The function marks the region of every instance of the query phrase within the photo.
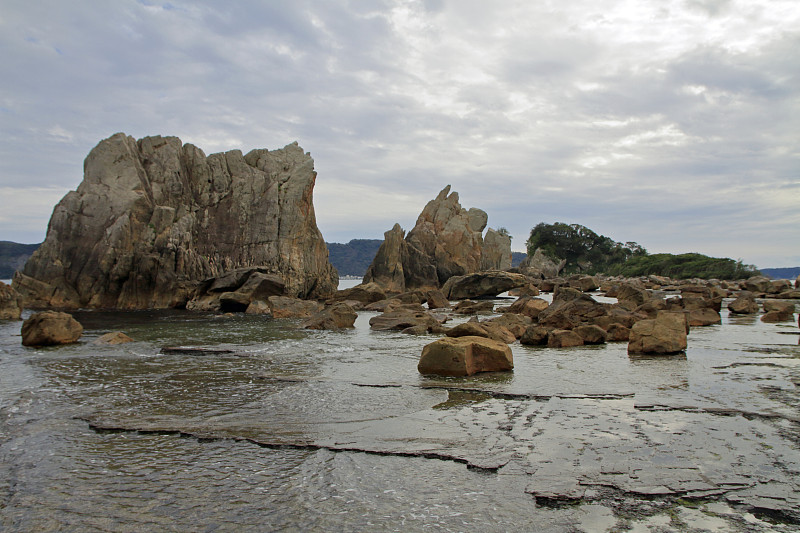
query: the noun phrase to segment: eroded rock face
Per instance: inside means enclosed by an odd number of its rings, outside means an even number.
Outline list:
[[[83,333],[83,326],[68,313],[52,311],[43,311],[32,315],[24,321],[21,330],[22,342],[23,346],[49,346],[76,343]]]
[[[120,133],[98,143],[85,160],[83,182],[58,203],[51,218],[46,239],[13,281],[29,307],[77,307],[133,309],[174,307],[186,304],[199,282],[242,267],[259,266],[267,273],[279,275],[286,285],[286,295],[305,298],[327,297],[335,292],[339,276],[328,261],[327,248],[316,225],[312,196],[316,178],[312,158],[295,143],[278,150],[254,150],[245,155],[238,150],[206,156],[202,150],[175,137],[148,137],[138,140]]]
[[[406,235],[398,224],[384,234],[385,239],[364,278],[364,283],[375,282],[390,292],[402,292],[415,289],[439,288],[451,277],[476,272],[488,266],[492,268],[508,268],[511,260],[510,238],[490,229],[485,242],[482,236],[488,217],[482,210],[474,208],[468,210],[461,207],[457,192],[450,192],[449,185],[427,204],[419,216],[413,229]]]
[[[0,319],[7,320],[16,320],[20,319],[22,310],[22,303],[21,298],[17,292],[11,287],[0,281]]]

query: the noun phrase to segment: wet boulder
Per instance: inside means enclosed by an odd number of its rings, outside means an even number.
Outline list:
[[[595,325],[581,325],[572,330],[583,339],[583,344],[602,344],[606,343],[607,337],[607,332],[599,326]]]
[[[18,320],[20,319],[23,306],[21,297],[12,287],[0,281],[0,319],[5,320]]]
[[[451,300],[460,300],[473,298],[494,297],[511,289],[529,284],[528,277],[521,274],[499,271],[487,271],[459,276],[454,276],[447,280],[442,288],[444,295]]]
[[[306,329],[318,329],[331,330],[347,328],[353,328],[357,315],[356,311],[349,305],[343,302],[337,302],[316,313],[302,323],[302,327]]]
[[[378,330],[402,330],[417,326],[423,326],[430,331],[440,326],[440,321],[434,316],[420,305],[416,304],[407,304],[392,310],[371,318],[369,322],[371,329]]]
[[[123,332],[119,331],[107,333],[97,338],[92,344],[97,345],[117,345],[132,342],[134,342],[134,340]]]
[[[513,369],[513,357],[511,349],[507,344],[487,338],[474,336],[446,337],[425,346],[418,364],[418,371],[423,374],[430,374],[446,376],[467,376],[482,372],[508,371]]]
[[[569,286],[583,292],[590,292],[598,290],[600,287],[600,280],[595,276],[581,276],[579,275],[569,279]]]
[[[650,295],[644,287],[640,283],[634,282],[624,282],[619,284],[619,285],[613,293],[619,302],[629,308],[634,309],[643,304],[650,299]]]
[[[741,292],[738,298],[737,298],[728,304],[728,309],[730,313],[737,314],[753,314],[758,312],[759,308],[757,303],[752,293],[750,292]]]
[[[488,300],[477,302],[469,300],[463,300],[457,304],[453,309],[454,312],[458,314],[487,314],[492,312],[494,308],[494,303]]]
[[[759,293],[764,294],[770,292],[772,286],[770,279],[764,276],[754,276],[749,278],[743,282],[743,286],[744,290],[755,293]]]
[[[770,323],[792,321],[795,309],[795,304],[791,302],[771,301],[765,301],[763,305],[765,313],[761,318],[762,322]]]
[[[544,299],[532,297],[519,297],[516,301],[506,308],[505,307],[504,312],[519,314],[535,319],[543,311],[549,307],[549,303]]]
[[[532,283],[528,284],[508,291],[510,296],[513,296],[521,298],[526,297],[535,297],[540,295],[540,291],[538,287]]]
[[[547,327],[559,329],[571,329],[583,324],[593,323],[598,318],[607,315],[607,310],[606,306],[598,302],[588,295],[574,289],[561,287],[555,294],[553,302],[548,308],[539,313],[538,318],[539,324]]]
[[[488,338],[508,344],[515,342],[516,338],[508,329],[498,324],[487,322],[470,321],[457,325],[446,332],[446,336],[455,338],[457,337],[474,336]]]
[[[269,296],[268,302],[273,318],[307,318],[322,310],[323,305],[315,301],[305,300],[281,296]]]
[[[538,325],[531,325],[524,332],[520,339],[520,343],[526,345],[546,345],[548,339],[549,329]]]
[[[686,316],[681,312],[662,311],[653,319],[642,320],[636,323],[631,330],[628,347],[628,354],[652,354],[663,355],[683,352],[687,346],[687,332],[688,328]]]
[[[691,309],[686,312],[689,326],[694,327],[701,327],[721,324],[721,318],[720,313],[711,308],[702,308],[698,309]]]
[[[388,299],[382,287],[376,283],[363,283],[347,289],[337,291],[335,295],[329,299],[327,303],[332,303],[351,300],[360,302],[365,305],[382,300]]]
[[[23,322],[21,333],[23,346],[44,346],[76,343],[83,333],[83,326],[68,313],[52,311],[45,311],[34,314]]]
[[[549,332],[547,340],[547,346],[550,348],[563,348],[580,346],[584,345],[584,340],[579,334],[571,330],[556,329]]]
[[[425,298],[429,309],[441,309],[450,307],[450,303],[441,290],[437,289],[432,289],[425,292]]]
[[[517,339],[521,338],[525,331],[533,322],[532,318],[520,314],[510,313],[507,312],[498,317],[487,320],[484,323],[498,324],[509,330]]]
[[[628,342],[630,337],[630,329],[624,325],[619,323],[611,323],[606,330],[607,334],[606,341],[609,342]]]

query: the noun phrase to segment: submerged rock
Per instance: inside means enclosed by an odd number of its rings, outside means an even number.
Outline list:
[[[356,311],[349,305],[343,302],[339,302],[327,307],[303,322],[302,327],[306,329],[323,329],[330,330],[334,329],[353,328],[357,315]]]
[[[418,364],[418,371],[423,374],[431,374],[447,376],[467,376],[482,372],[507,371],[513,369],[513,357],[510,347],[505,343],[482,337],[469,336],[455,338],[445,337],[425,346]]]
[[[739,314],[753,314],[758,312],[759,308],[757,303],[752,293],[748,292],[743,292],[740,296],[728,304],[728,309],[730,313]]]
[[[124,332],[118,331],[104,334],[95,340],[92,344],[99,345],[115,345],[127,343],[134,342],[132,338],[127,335]]]
[[[287,296],[307,298],[328,297],[335,292],[339,277],[328,260],[326,245],[317,227],[312,198],[316,178],[312,158],[295,143],[278,150],[254,150],[245,155],[238,150],[206,156],[202,150],[175,137],[148,137],[138,140],[120,133],[100,142],[85,159],[83,182],[56,205],[45,240],[13,281],[29,307],[102,308],[139,309],[184,306],[201,282],[243,267],[259,267],[282,278]]]
[[[307,318],[312,316],[323,309],[323,305],[315,301],[303,300],[294,298],[279,296],[270,296],[267,301],[273,318]]]
[[[24,321],[21,330],[22,342],[23,346],[45,346],[76,343],[83,333],[83,326],[68,313],[52,311],[43,311],[32,315]]]

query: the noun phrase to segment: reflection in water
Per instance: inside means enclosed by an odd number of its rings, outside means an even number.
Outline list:
[[[78,345],[41,349],[21,347],[18,322],[0,322],[0,529],[11,531],[68,530],[303,530],[571,531],[578,523],[632,525],[612,512],[613,505],[636,505],[636,491],[659,491],[661,486],[744,480],[780,493],[797,472],[791,471],[793,448],[784,426],[798,417],[797,345],[784,326],[728,316],[719,327],[693,329],[685,356],[629,357],[624,343],[561,350],[513,345],[515,371],[449,379],[421,376],[415,368],[423,346],[437,337],[370,331],[368,321],[375,313],[361,312],[354,330],[334,332],[300,330],[297,322],[241,314],[229,317],[174,311],[114,313],[91,311],[75,313],[86,332]],[[563,497],[598,495],[581,506],[540,506],[548,489]],[[136,342],[115,346],[94,346],[92,341],[107,331],[127,332]],[[165,346],[195,346],[228,350],[202,355],[160,353]],[[118,430],[93,430],[87,422]],[[715,409],[735,414],[727,417],[714,416]]]

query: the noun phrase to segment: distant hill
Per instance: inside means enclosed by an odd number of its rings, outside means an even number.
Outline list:
[[[39,244],[21,244],[8,241],[0,241],[0,279],[11,279],[15,271],[21,269],[27,260],[39,246]]]
[[[512,252],[512,267],[518,267],[523,260],[524,260],[527,255],[526,253],[520,252]]]
[[[363,277],[367,269],[372,262],[383,240],[373,239],[354,239],[345,244],[337,243],[326,243],[329,251],[329,259],[331,263],[337,270],[340,276],[352,276]]]
[[[785,268],[772,268],[760,269],[760,272],[764,275],[769,277],[773,279],[784,279],[795,280],[800,274],[800,267],[787,267]]]

